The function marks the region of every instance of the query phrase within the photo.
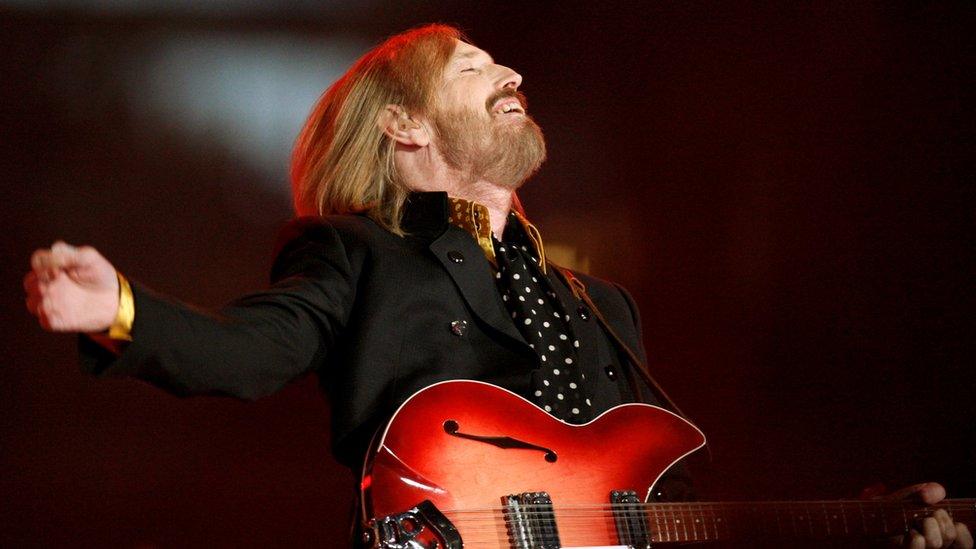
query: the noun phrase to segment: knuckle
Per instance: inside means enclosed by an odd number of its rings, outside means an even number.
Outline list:
[[[47,315],[46,314],[47,321],[52,330],[58,330],[62,329],[65,323],[63,316],[57,311],[49,311]]]
[[[38,310],[43,312],[44,315],[50,318],[51,317],[58,314],[58,310],[54,301],[49,296],[45,296],[41,298],[38,304]]]
[[[955,524],[955,527],[957,535],[957,545],[969,549],[973,548],[973,538],[967,525],[961,522]]]
[[[33,268],[37,268],[43,266],[51,253],[49,249],[38,249],[33,252],[31,256],[31,264]]]
[[[936,519],[932,517],[928,517],[923,520],[923,533],[926,545],[927,548],[937,549],[942,547],[942,536],[941,527]]]

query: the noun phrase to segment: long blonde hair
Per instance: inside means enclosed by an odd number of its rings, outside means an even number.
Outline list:
[[[401,235],[402,208],[410,191],[397,180],[393,156],[395,142],[377,126],[377,117],[388,104],[398,105],[408,112],[423,112],[432,105],[435,83],[439,82],[459,40],[466,40],[458,29],[444,25],[427,25],[393,36],[361,57],[343,76],[326,90],[313,109],[296,141],[291,164],[291,178],[294,204],[297,215],[321,215],[363,212],[393,233]]]

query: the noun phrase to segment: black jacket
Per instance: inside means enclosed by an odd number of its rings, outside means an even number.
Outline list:
[[[448,223],[448,201],[445,193],[417,193],[410,198],[404,223],[409,237],[394,236],[363,215],[297,219],[283,230],[268,290],[247,295],[214,314],[195,310],[133,284],[136,313],[131,342],[118,358],[90,341],[82,340],[83,364],[97,376],[136,376],[177,394],[224,394],[249,399],[268,394],[307,372],[316,372],[332,406],[332,437],[335,456],[348,466],[359,466],[373,431],[412,393],[437,381],[459,378],[477,379],[500,385],[528,397],[529,372],[539,361],[509,317],[494,284],[489,263],[472,236]],[[580,364],[592,386],[595,412],[632,399],[625,375],[626,363],[590,313],[549,268],[549,278],[570,315],[572,326],[580,343]],[[593,299],[621,337],[641,354],[639,319],[632,299],[619,286],[580,274]],[[452,321],[467,321],[467,330],[460,337],[451,330]]]

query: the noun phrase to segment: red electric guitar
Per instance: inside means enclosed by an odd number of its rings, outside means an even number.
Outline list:
[[[644,548],[669,542],[694,542],[762,539],[829,539],[837,537],[882,536],[906,532],[915,521],[942,507],[956,520],[972,524],[976,511],[976,500],[949,500],[935,508],[902,502],[876,501],[756,502],[726,503],[648,503],[650,488],[671,465],[706,444],[704,435],[694,425],[665,409],[643,404],[627,404],[612,408],[585,426],[562,423],[516,394],[484,382],[461,380],[438,383],[416,393],[399,408],[384,431],[378,433],[361,479],[363,517],[368,517],[363,541],[372,547],[409,549],[477,547],[496,548],[622,547]]]

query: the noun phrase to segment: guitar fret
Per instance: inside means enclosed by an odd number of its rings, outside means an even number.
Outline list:
[[[687,522],[688,524],[688,516],[686,513],[682,513],[680,521],[684,535],[684,541],[687,541],[692,538],[688,538]]]
[[[777,533],[778,538],[782,539],[783,537],[782,526],[780,520],[779,508],[774,508],[774,515],[776,523]]]
[[[671,539],[671,535],[673,532],[673,541],[680,541],[678,537],[678,533],[677,526],[675,520],[676,519],[675,515],[674,506],[670,507],[669,528],[669,540]]]
[[[861,515],[862,525],[862,533],[867,534],[868,532],[868,527],[864,512],[864,507],[862,503],[858,501],[858,507]]]
[[[882,502],[878,502],[876,505],[876,511],[881,521],[881,528],[883,532],[892,532],[892,527],[890,523],[890,519],[888,511],[885,508]]]
[[[890,518],[887,510],[879,502],[879,509],[882,515],[884,523],[884,530],[887,532],[892,531],[892,530],[889,524],[889,520]]]
[[[680,533],[680,518],[677,507],[673,506],[671,509],[671,525],[673,529],[673,537],[675,541],[682,541]]]
[[[662,531],[661,525],[660,516],[659,512],[655,512],[655,533],[658,537],[657,541],[663,541],[663,538],[661,536],[661,529]]]
[[[905,512],[905,508],[903,507],[902,506],[901,510],[903,518],[903,527],[906,532],[908,531],[909,527],[909,521]]]
[[[677,528],[675,522],[675,517],[674,508],[670,506],[670,517],[668,517],[669,534],[668,539],[670,542],[673,532],[674,541],[681,541],[678,539]]]
[[[795,509],[793,505],[787,504],[788,509],[790,514],[790,519],[792,531],[792,534],[795,538],[798,534],[796,522]]]
[[[831,532],[830,529],[830,522],[826,506],[826,503],[820,503],[823,509],[825,521],[826,533],[826,537],[829,537]]]

